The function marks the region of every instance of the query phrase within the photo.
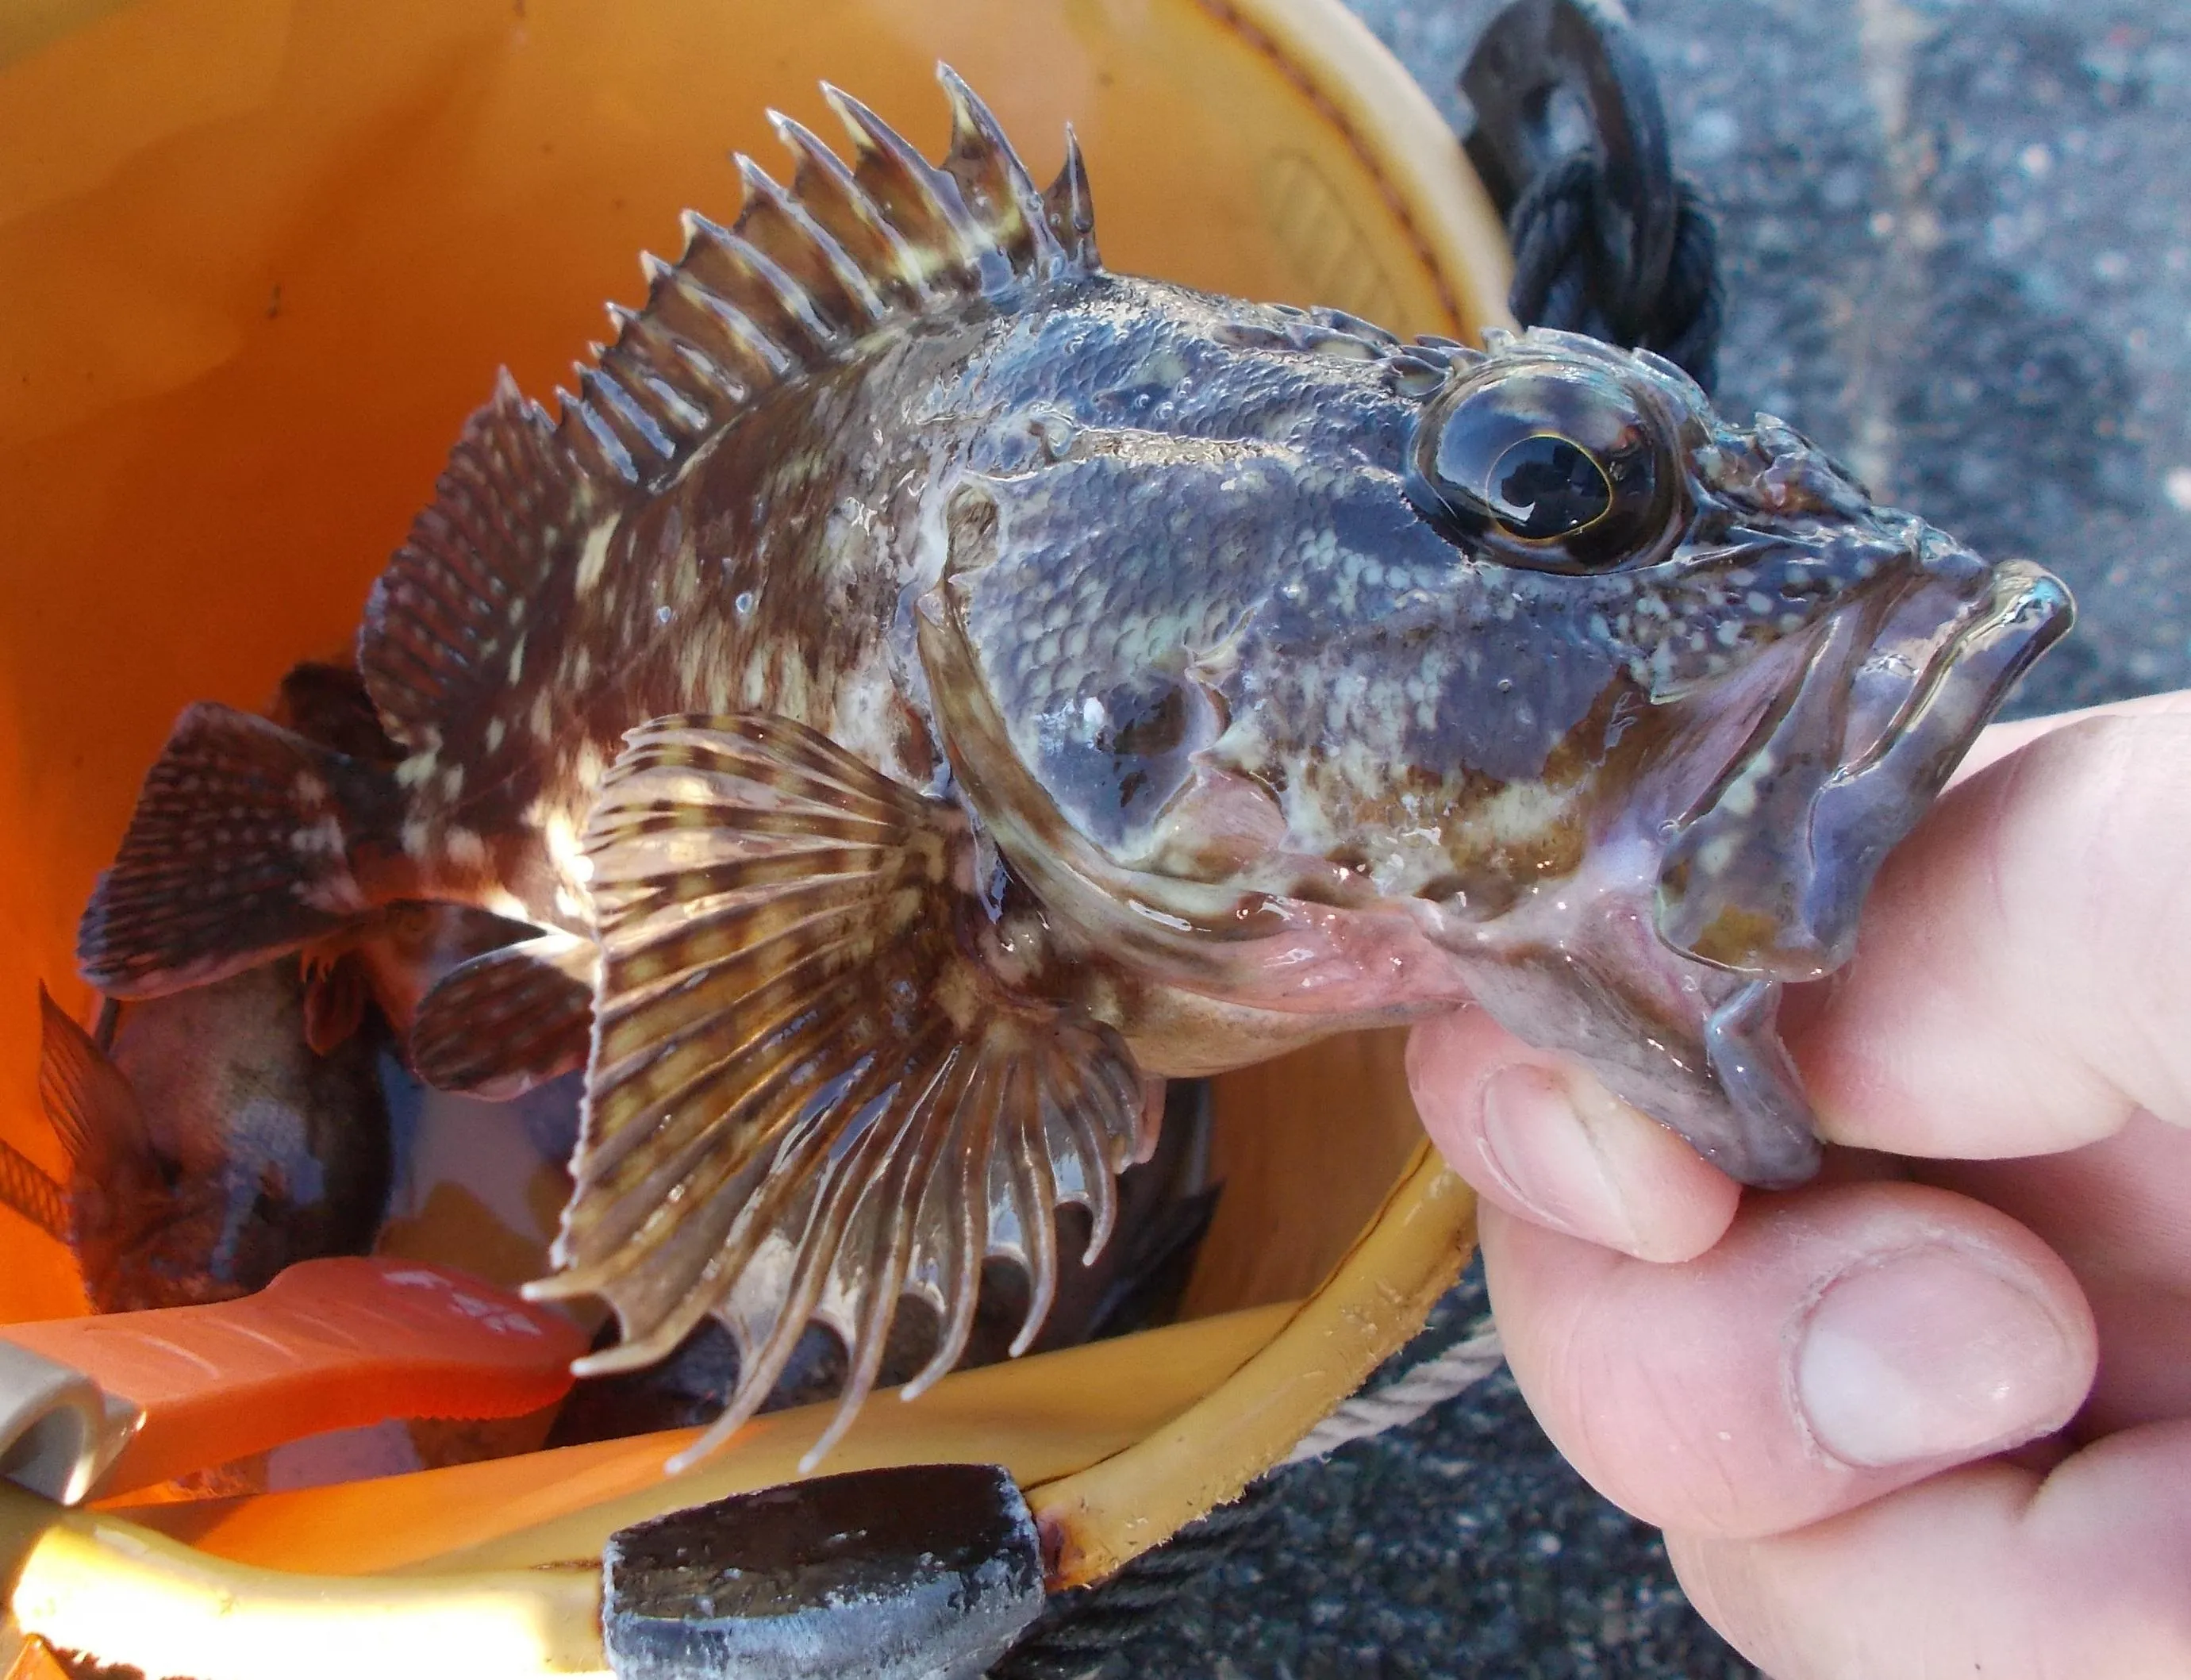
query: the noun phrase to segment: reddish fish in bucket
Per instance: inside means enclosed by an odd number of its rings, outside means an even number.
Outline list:
[[[124,996],[185,988],[331,936],[394,899],[480,906],[540,931],[456,971],[422,1002],[418,1033],[523,1083],[538,1045],[567,1041],[571,976],[589,976],[595,1024],[575,1187],[543,1295],[605,1296],[625,1332],[587,1370],[642,1366],[714,1313],[741,1345],[740,1383],[708,1445],[753,1413],[813,1318],[838,1329],[851,1353],[834,1439],[874,1380],[899,1297],[926,1298],[944,1329],[913,1393],[952,1367],[970,1330],[984,1258],[1017,1259],[1031,1276],[1025,1347],[1056,1289],[1053,1207],[1078,1201],[1109,1228],[1114,1175],[1147,1147],[1150,1079],[1224,1069],[1335,1031],[1479,1003],[1525,1039],[1569,1052],[1742,1180],[1793,1184],[1818,1160],[1808,1105],[1774,1028],[1779,988],[1844,961],[1868,883],[2023,670],[2069,623],[2066,592],[2035,565],[1989,562],[1866,491],[1784,424],[1731,424],[1668,362],[1557,333],[1408,341],[1346,314],[1249,304],[1105,271],[1079,153],[1040,191],[982,105],[946,70],[954,131],[939,166],[834,89],[849,159],[784,118],[788,188],[742,158],[746,207],[732,229],[697,219],[554,419],[501,381],[369,601],[358,663],[401,761],[370,765],[215,705],[185,713],[82,925],[83,972]]]
[[[294,956],[251,968],[201,988],[123,1008],[102,1043],[42,993],[41,1102],[71,1160],[66,1181],[57,1181],[20,1157],[0,1197],[72,1249],[94,1310],[111,1312],[202,1304],[255,1292],[295,1261],[369,1250],[390,1190],[390,1113],[377,1066],[384,1034],[367,1025],[321,1053],[305,1041],[307,985]]]
[[[41,994],[41,1102],[70,1160],[65,1180],[0,1143],[0,1199],[73,1250],[94,1309],[106,1312],[197,1304],[253,1293],[296,1260],[368,1251],[390,1192],[390,1113],[380,1062],[393,1025],[400,1043],[418,998],[447,971],[526,931],[486,913],[445,904],[392,903],[305,951],[242,970],[211,984],[105,1010],[91,1034]],[[355,670],[307,662],[285,675],[270,712],[302,737],[363,762],[400,761]],[[583,1060],[583,1034],[570,1057]]]

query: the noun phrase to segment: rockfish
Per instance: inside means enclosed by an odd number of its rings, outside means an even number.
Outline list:
[[[1031,1276],[1024,1347],[1056,1290],[1055,1207],[1078,1201],[1108,1231],[1115,1175],[1151,1146],[1153,1079],[1239,1066],[1329,1033],[1478,1004],[1525,1039],[1572,1053],[1741,1180],[1792,1184],[1818,1159],[1807,1103],[1774,1027],[1779,989],[1844,961],[1868,884],[2023,669],[2069,622],[2063,586],[2030,563],[1992,564],[1865,489],[1783,423],[1733,426],[1668,362],[1554,332],[1409,341],[1344,313],[1255,305],[1104,270],[1079,151],[1039,191],[988,113],[946,69],[954,131],[940,167],[834,88],[851,161],[779,117],[796,169],[788,189],[741,158],[746,203],[734,228],[688,216],[686,245],[550,417],[503,378],[368,601],[358,666],[401,760],[386,769],[212,704],[184,713],[81,927],[86,977],[128,997],[205,982],[409,898],[479,906],[539,931],[457,970],[421,1003],[418,1034],[503,1058],[508,1083],[591,1010],[587,1108],[549,1295],[605,1296],[625,1334],[587,1372],[644,1365],[714,1313],[740,1343],[739,1384],[710,1441],[751,1415],[816,1318],[851,1349],[836,1436],[874,1381],[900,1296],[925,1296],[944,1327],[914,1393],[953,1366],[970,1332],[985,1256],[1017,1259]]]

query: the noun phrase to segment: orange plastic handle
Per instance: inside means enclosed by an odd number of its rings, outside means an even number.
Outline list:
[[[97,1489],[101,1497],[145,1486],[307,1436],[398,1418],[484,1418],[521,1415],[550,1404],[569,1389],[571,1361],[586,1351],[586,1337],[567,1318],[448,1267],[393,1259],[331,1257],[293,1265],[258,1295],[219,1304],[0,1325],[0,1336],[79,1370],[144,1410],[143,1426]]]

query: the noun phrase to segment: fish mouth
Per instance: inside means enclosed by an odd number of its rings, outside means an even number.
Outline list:
[[[2074,605],[2062,582],[2033,562],[2015,560],[1989,567],[1940,538],[1938,550],[1924,553],[1908,587],[1844,607],[1826,622],[1798,678],[1768,710],[1719,783],[1677,824],[1661,864],[1653,911],[1658,936],[1670,948],[1722,969],[1794,982],[1816,978],[1843,965],[1853,952],[1859,908],[1886,855],[1915,825],[2025,670],[2071,626]]]

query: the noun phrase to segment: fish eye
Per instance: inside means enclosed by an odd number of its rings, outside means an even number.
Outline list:
[[[1662,431],[1631,393],[1608,372],[1537,367],[1500,371],[1460,382],[1432,399],[1419,424],[1406,489],[1418,510],[1458,543],[1511,564],[1562,572],[1602,572],[1650,550],[1667,527],[1676,473],[1663,459]]]
[[[1511,535],[1526,541],[1546,541],[1587,528],[1606,515],[1613,503],[1613,488],[1605,470],[1588,452],[1569,439],[1550,434],[1536,434],[1510,445],[1489,470],[1485,498],[1495,521]]]

